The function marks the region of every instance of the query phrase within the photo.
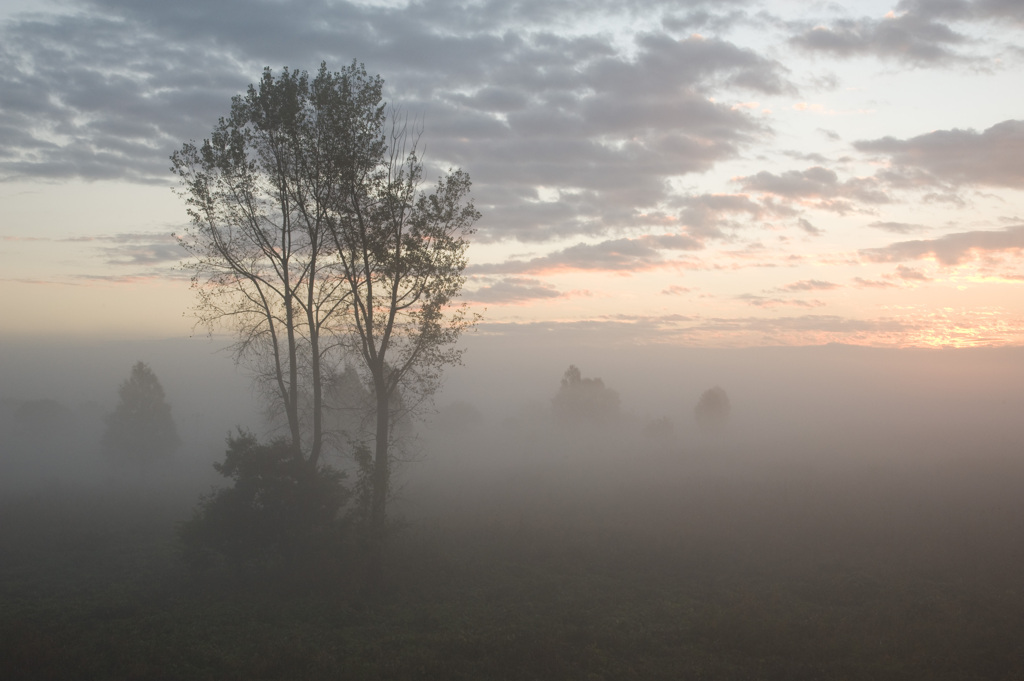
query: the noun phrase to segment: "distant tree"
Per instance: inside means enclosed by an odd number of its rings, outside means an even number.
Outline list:
[[[728,425],[731,408],[729,399],[725,391],[717,386],[705,391],[701,396],[694,410],[695,418],[700,429],[707,433],[719,433]]]
[[[119,388],[119,401],[114,411],[106,419],[106,427],[103,437],[103,447],[112,458],[121,461],[144,462],[165,459],[181,446],[170,405],[166,402],[164,391],[157,377],[149,366],[139,360],[132,368],[130,376]]]
[[[580,371],[575,365],[571,365],[564,373],[559,391],[552,400],[552,408],[555,419],[560,423],[570,425],[607,423],[617,418],[620,410],[620,400],[617,392],[606,387],[600,378],[583,378]]]
[[[673,437],[675,429],[673,422],[668,416],[662,416],[647,423],[644,429],[644,434],[650,438],[662,440],[668,440]]]
[[[336,371],[326,377],[324,386],[325,404],[325,413],[324,417],[325,429],[339,450],[351,444],[364,442],[373,437],[373,423],[376,406],[371,392],[367,387],[352,363],[347,362],[340,372]]]

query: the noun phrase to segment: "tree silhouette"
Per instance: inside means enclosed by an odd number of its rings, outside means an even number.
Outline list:
[[[305,459],[312,471],[319,465],[324,441],[324,393],[339,344],[332,339],[341,324],[340,315],[352,301],[338,271],[338,257],[328,231],[336,219],[341,195],[365,164],[363,159],[381,148],[380,130],[385,118],[381,98],[382,80],[354,63],[340,72],[330,72],[323,63],[316,75],[285,69],[276,77],[267,67],[260,82],[232,100],[231,109],[202,144],[187,143],[171,157],[192,222],[178,239],[193,257],[185,264],[193,273],[197,320],[211,330],[222,321],[234,325],[237,336],[236,360],[252,368],[274,411],[284,415],[294,456]]]
[[[553,413],[556,421],[568,425],[593,424],[606,423],[618,417],[620,406],[619,396],[617,392],[606,387],[600,378],[583,378],[581,372],[575,365],[571,365],[565,372],[561,381],[561,387],[552,402]]]
[[[726,393],[721,387],[715,386],[702,394],[694,410],[695,418],[700,429],[707,433],[721,433],[728,424],[731,408],[730,402]]]
[[[220,554],[237,570],[249,562],[309,560],[322,545],[322,535],[329,533],[351,493],[343,484],[344,473],[323,465],[313,473],[303,460],[293,456],[290,443],[285,437],[262,445],[251,433],[240,431],[229,439],[224,461],[214,465],[217,472],[233,481],[232,487],[219,489],[203,499],[192,518],[179,526],[179,536],[182,541],[186,560],[199,568]]]
[[[424,167],[418,151],[419,130],[410,131],[405,120],[393,115],[389,129],[379,128],[380,142],[354,157],[351,176],[340,192],[327,226],[346,299],[343,345],[349,358],[354,359],[372,392],[375,405],[371,557],[368,572],[371,583],[379,579],[395,424],[435,394],[444,366],[459,363],[462,351],[454,346],[461,333],[477,321],[457,299],[464,283],[465,254],[478,214],[469,196],[471,180],[463,170],[450,170],[431,187],[423,181]]]
[[[140,360],[132,368],[130,376],[119,388],[119,400],[116,408],[106,419],[106,428],[103,438],[103,447],[114,460],[144,462],[166,459],[181,445],[172,415],[170,405],[166,402],[164,390],[151,368]]]
[[[450,170],[431,185],[425,181],[418,146],[420,131],[402,116],[390,115],[382,99],[382,80],[354,64],[333,74],[323,63],[315,76],[286,69],[277,77],[267,68],[260,83],[232,101],[231,111],[202,145],[187,143],[171,158],[193,221],[180,241],[190,252],[200,321],[212,325],[226,320],[237,325],[236,357],[253,365],[279,413],[286,416],[293,456],[316,472],[325,442],[339,441],[324,430],[326,416],[343,413],[350,399],[327,405],[338,366],[350,361],[373,406],[372,499],[373,552],[370,573],[379,572],[395,425],[435,392],[444,366],[460,361],[455,341],[476,319],[457,300],[465,279],[467,239],[479,215],[469,198],[470,178],[463,170]]]

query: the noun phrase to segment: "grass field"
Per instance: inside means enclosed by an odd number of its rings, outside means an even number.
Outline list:
[[[69,488],[5,495],[0,512],[0,668],[4,679],[873,679],[1024,680],[1024,506],[1020,465],[1010,458],[983,468],[952,463],[923,470],[873,467],[827,472],[796,466],[757,470],[745,464],[730,470],[697,464],[609,469],[566,464],[442,474],[408,486],[395,507],[404,524],[390,541],[385,594],[371,600],[361,596],[355,552],[289,571],[191,573],[178,559],[174,527],[190,513],[194,491],[119,487]]]

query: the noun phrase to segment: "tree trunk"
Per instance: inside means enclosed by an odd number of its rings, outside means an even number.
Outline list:
[[[369,551],[367,570],[367,589],[372,592],[379,592],[382,587],[383,554],[386,528],[386,507],[389,479],[389,430],[390,402],[383,378],[375,376],[376,410],[376,439],[373,472],[373,491],[370,524]]]
[[[314,311],[314,276],[316,264],[315,253],[310,268],[309,282],[307,290],[307,324],[309,329],[310,343],[313,396],[313,433],[309,461],[310,467],[314,472],[318,465],[322,447],[323,435],[322,415],[323,407],[321,363],[319,340],[319,329]]]

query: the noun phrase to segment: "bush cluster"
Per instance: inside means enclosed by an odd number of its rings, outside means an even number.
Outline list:
[[[220,474],[234,481],[232,486],[216,490],[202,499],[192,518],[178,527],[186,560],[198,568],[221,559],[237,568],[250,563],[287,562],[333,542],[340,528],[341,512],[351,495],[342,472],[328,466],[311,467],[307,461],[296,455],[286,439],[278,439],[262,445],[251,433],[240,431],[229,439],[224,461],[213,465]]]

